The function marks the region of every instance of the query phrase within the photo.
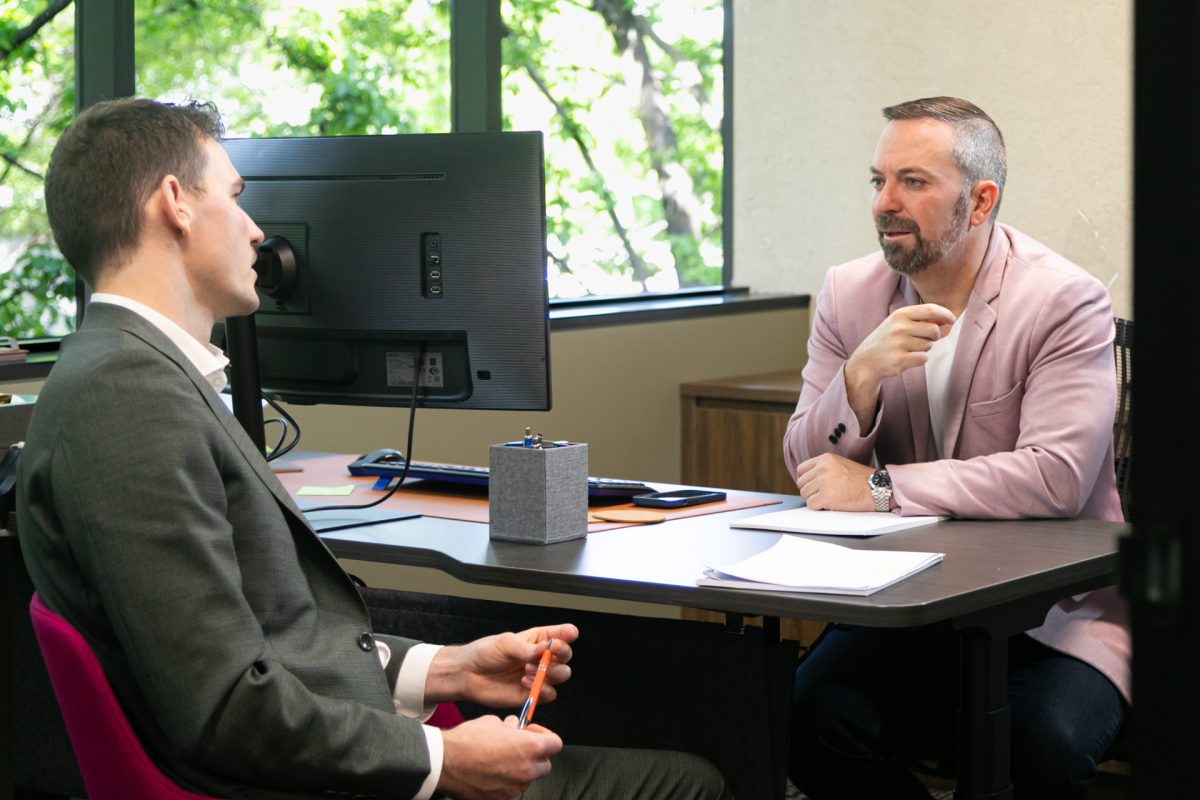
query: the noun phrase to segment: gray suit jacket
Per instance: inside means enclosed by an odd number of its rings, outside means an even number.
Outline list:
[[[95,304],[80,331],[68,338],[35,407],[22,464],[19,517],[22,551],[35,585],[46,603],[76,626],[91,644],[142,742],[164,771],[188,787],[213,794],[252,798],[331,794],[402,797],[414,794],[429,771],[428,751],[419,723],[393,714],[391,688],[368,636],[369,618],[356,588],[306,522],[252,443],[206,381],[168,339],[140,316],[118,306]],[[397,663],[414,642],[389,639]]]

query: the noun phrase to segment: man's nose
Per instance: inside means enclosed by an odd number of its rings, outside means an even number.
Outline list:
[[[901,210],[898,193],[895,191],[891,182],[885,182],[876,192],[873,201],[873,209],[876,214],[883,213],[895,213]]]

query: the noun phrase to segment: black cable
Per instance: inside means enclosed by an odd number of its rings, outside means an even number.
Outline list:
[[[264,429],[267,424],[278,423],[281,427],[279,437],[274,446],[270,449],[269,454],[265,457],[268,462],[278,457],[277,453],[281,455],[280,449],[289,431],[289,426],[287,421],[279,417],[264,420]]]
[[[411,400],[409,421],[405,449],[406,456],[403,470],[393,486],[382,496],[366,504],[350,505],[329,505],[306,509],[301,509],[306,513],[335,510],[365,509],[377,506],[391,498],[404,483],[407,477],[412,460],[412,448],[415,425],[415,412],[417,405],[419,384],[424,354],[423,342],[419,347],[414,369],[414,380]]]
[[[292,440],[285,446],[281,446],[283,439],[282,435],[276,446],[267,457],[266,461],[272,461],[285,455],[296,447],[301,437],[301,430],[299,425],[293,417],[269,395],[264,392],[262,396],[275,412],[281,415],[282,419],[268,421],[279,421],[284,427],[285,434],[289,424],[294,432]]]

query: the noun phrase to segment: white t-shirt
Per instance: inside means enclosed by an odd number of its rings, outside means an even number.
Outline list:
[[[947,407],[947,385],[957,346],[958,338],[962,326],[961,318],[954,323],[946,336],[932,345],[925,367],[925,372],[930,418],[928,455],[928,460],[933,461],[942,458]]]

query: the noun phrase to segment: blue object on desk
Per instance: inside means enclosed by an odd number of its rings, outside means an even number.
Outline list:
[[[490,472],[488,467],[443,464],[415,461],[409,469],[408,476],[425,480],[478,487],[487,486]],[[350,463],[349,470],[352,475],[361,476],[398,477],[403,473],[405,464],[403,455],[392,449],[382,449],[367,454]],[[588,477],[588,496],[593,498],[600,497],[628,497],[654,491],[653,487],[637,481],[606,478]]]

